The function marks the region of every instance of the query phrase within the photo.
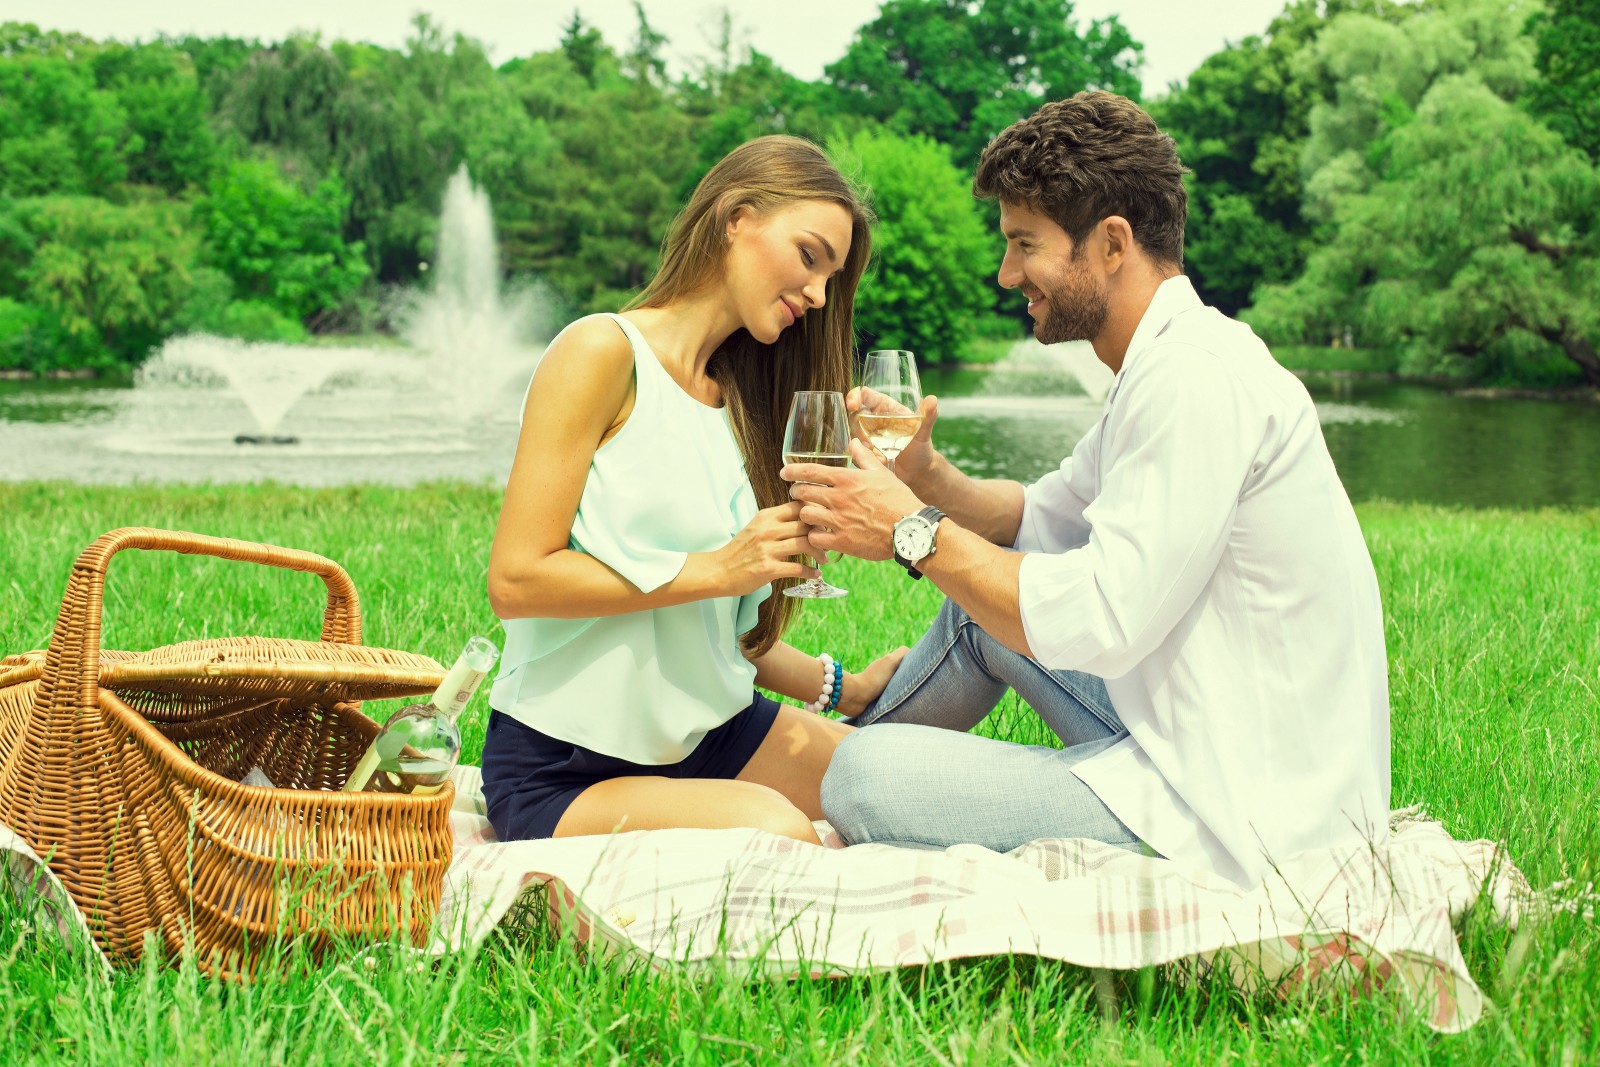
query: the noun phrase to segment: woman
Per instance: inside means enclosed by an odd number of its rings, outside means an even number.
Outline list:
[[[814,843],[821,777],[846,726],[757,695],[755,685],[851,715],[878,696],[905,649],[884,656],[859,675],[836,675],[826,657],[812,657],[778,640],[798,602],[770,594],[774,583],[816,574],[796,558],[815,555],[779,474],[782,428],[795,390],[848,388],[854,291],[870,253],[870,211],[816,146],[796,138],[771,135],[735,149],[706,175],[667,233],[656,278],[621,315],[594,315],[569,325],[548,347],[529,388],[520,437],[489,561],[489,597],[508,634],[482,761],[489,817],[501,839],[607,833],[617,829],[755,827]]]

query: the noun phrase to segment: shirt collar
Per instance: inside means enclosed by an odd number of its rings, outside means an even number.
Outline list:
[[[1179,314],[1204,306],[1187,276],[1180,274],[1163,281],[1154,294],[1131,339],[1122,366],[1125,371],[1129,360],[1160,337]]]

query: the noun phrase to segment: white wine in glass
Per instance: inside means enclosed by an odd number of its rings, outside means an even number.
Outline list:
[[[921,427],[922,419],[921,409],[922,395],[914,354],[905,350],[879,350],[868,353],[863,366],[861,404],[857,419],[863,433],[874,448],[884,455],[889,468],[893,471],[895,458],[905,449]]]
[[[786,463],[811,463],[844,468],[851,464],[848,452],[850,433],[843,394],[836,391],[797,391],[794,395],[784,437],[783,454]],[[819,576],[783,589],[786,595],[803,598],[833,598],[847,595],[847,590],[830,585]],[[817,560],[819,571],[823,561]]]

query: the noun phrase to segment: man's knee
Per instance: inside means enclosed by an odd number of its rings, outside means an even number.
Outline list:
[[[823,815],[848,843],[854,844],[882,838],[882,819],[888,800],[900,792],[902,787],[897,775],[896,738],[898,732],[918,728],[895,724],[880,724],[860,729],[844,740],[835,751],[821,786],[821,803]]]

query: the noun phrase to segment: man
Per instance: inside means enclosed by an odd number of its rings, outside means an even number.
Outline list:
[[[1203,305],[1181,270],[1186,198],[1174,144],[1135,103],[1106,92],[1088,92],[1048,105],[1004,131],[984,150],[973,187],[979,197],[999,199],[1005,248],[998,281],[1024,294],[1041,343],[1086,339],[1116,376],[1101,418],[1058,469],[1031,486],[967,478],[931,447],[936,401],[925,401],[923,429],[891,473],[861,441],[853,445],[857,470],[793,464],[783,473],[794,485],[814,546],[871,559],[897,558],[912,579],[925,575],[948,597],[936,620],[838,751],[823,785],[823,811],[846,839],[939,847],[969,841],[1004,851],[1034,837],[1080,836],[1151,851],[1249,885],[1262,881],[1276,861],[1303,850],[1376,839],[1387,827],[1390,775],[1386,662],[1376,578],[1351,506],[1335,473],[1310,397],[1248,328]],[[968,734],[1010,687],[1028,702],[1066,747],[1015,744]]]

